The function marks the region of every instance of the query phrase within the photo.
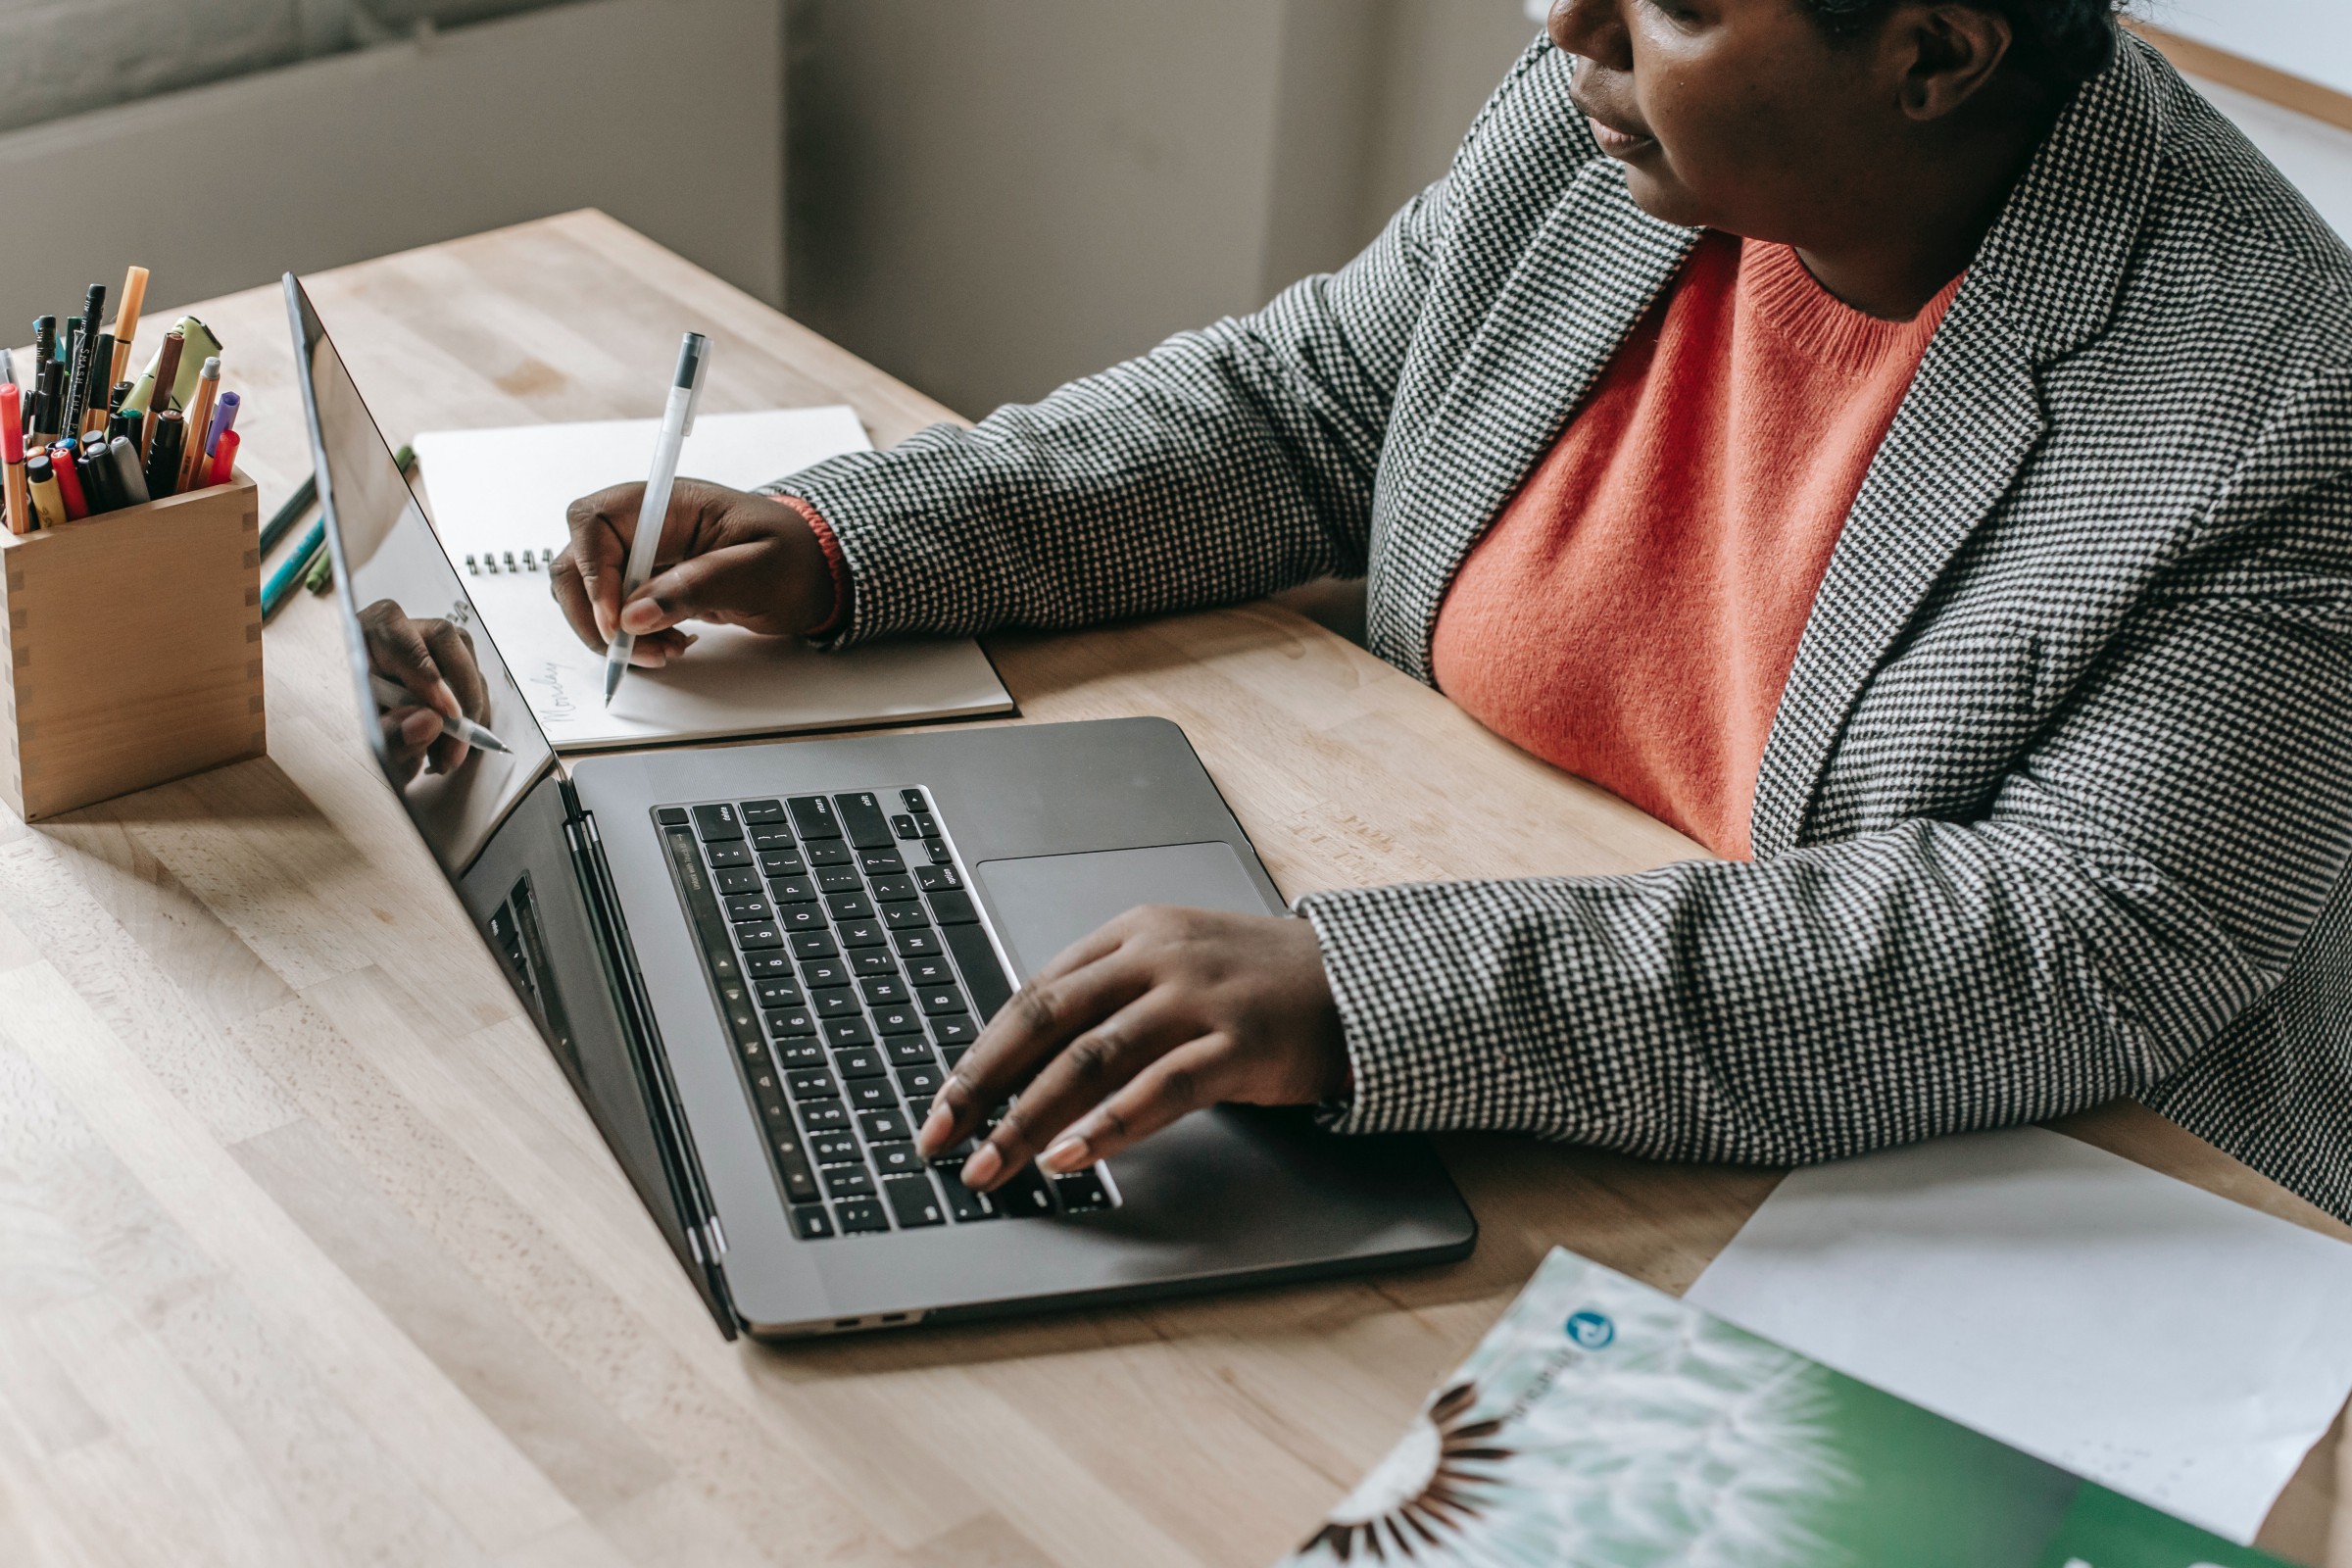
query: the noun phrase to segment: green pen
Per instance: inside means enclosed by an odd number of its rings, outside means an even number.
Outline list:
[[[281,565],[268,578],[262,591],[261,610],[265,623],[272,617],[298,583],[304,583],[322,561],[331,564],[331,557],[325,548],[323,516],[303,533]],[[315,480],[307,480],[272,519],[270,526],[282,533],[315,496]],[[395,464],[405,479],[416,463],[413,448],[405,444],[395,455]],[[264,555],[273,541],[265,534]]]

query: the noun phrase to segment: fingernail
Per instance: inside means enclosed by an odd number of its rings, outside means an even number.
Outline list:
[[[918,1148],[927,1154],[944,1142],[953,1122],[953,1116],[945,1106],[935,1106],[925,1120],[917,1134]]]
[[[1003,1166],[1002,1157],[992,1144],[980,1148],[965,1163],[960,1174],[960,1178],[965,1188],[983,1189],[1001,1173]]]
[[[1065,1173],[1079,1169],[1092,1162],[1090,1147],[1086,1138],[1069,1134],[1051,1146],[1041,1157],[1039,1163],[1053,1171]]]
[[[622,628],[634,634],[641,634],[657,629],[661,616],[660,609],[651,600],[636,600],[622,609],[620,619]]]
[[[440,732],[440,722],[434,714],[421,709],[408,715],[401,723],[400,732],[404,740],[410,745],[421,745]]]

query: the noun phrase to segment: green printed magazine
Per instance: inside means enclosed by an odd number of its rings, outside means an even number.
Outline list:
[[[1433,1397],[1398,1444],[1286,1564],[1298,1568],[1387,1563],[1409,1568],[2248,1568],[2280,1560],[2226,1541],[1842,1375],[1570,1252],[1554,1250],[1501,1321]]]

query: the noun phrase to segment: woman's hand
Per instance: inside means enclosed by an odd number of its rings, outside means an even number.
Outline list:
[[[462,716],[480,722],[488,718],[489,695],[467,631],[440,618],[413,619],[392,600],[378,600],[359,612],[371,672],[419,700],[379,710],[387,766],[397,786],[406,787],[422,765],[434,774],[450,773],[466,761],[471,749],[464,742],[442,732],[441,715]]]
[[[1223,1102],[1274,1104],[1312,1102],[1341,1091],[1348,1073],[1341,1024],[1311,923],[1300,919],[1149,906],[1129,911],[1055,957],[994,1017],[946,1082],[917,1139],[926,1158],[978,1131],[988,1111],[1027,1082],[1008,1112],[962,1167],[962,1181],[976,1192],[993,1189],[1033,1158],[1049,1173],[1072,1172],[1113,1154],[1196,1109]]]
[[[806,634],[824,624],[833,612],[833,577],[813,529],[796,509],[773,497],[737,491],[705,481],[680,478],[672,491],[657,558],[657,572],[625,608],[618,599],[645,486],[641,482],[616,486],[573,502],[566,516],[572,540],[551,568],[551,589],[582,642],[602,652],[619,626],[636,635],[632,663],[656,668],[684,652],[694,638],[674,627],[691,618],[741,626],[767,635]]]

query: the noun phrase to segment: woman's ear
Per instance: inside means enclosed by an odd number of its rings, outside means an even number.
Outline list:
[[[1892,53],[1888,63],[1898,74],[1899,110],[1909,119],[1923,122],[1946,118],[1977,97],[1994,78],[2012,47],[2014,36],[2010,20],[1993,10],[1965,2],[1915,0],[1898,8],[1882,36],[1882,46]]]

